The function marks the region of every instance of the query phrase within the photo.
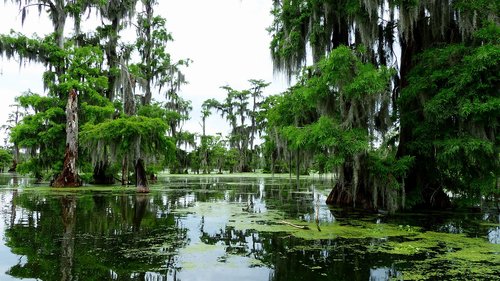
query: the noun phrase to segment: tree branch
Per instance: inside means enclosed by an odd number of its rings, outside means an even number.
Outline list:
[[[19,13],[23,12],[21,11],[23,10],[30,7],[34,6],[43,7],[54,8],[51,5],[42,3],[38,3],[36,4],[30,4],[26,5],[21,8],[20,7]]]

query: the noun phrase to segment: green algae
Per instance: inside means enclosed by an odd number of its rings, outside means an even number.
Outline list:
[[[411,263],[411,265],[401,270],[401,274],[404,280],[500,280],[500,269],[498,263],[497,264],[485,262],[473,262],[462,259],[449,260],[444,257],[438,257],[434,258],[428,258],[424,260],[416,260]]]
[[[269,210],[261,211],[253,209],[246,204],[227,203],[223,202],[216,203],[204,202],[197,202],[194,206],[178,211],[186,213],[196,214],[200,216],[209,217],[226,218],[225,226],[243,231],[248,230],[253,230],[259,232],[274,232],[285,233],[289,235],[306,240],[319,240],[341,238],[363,239],[366,238],[376,238],[380,239],[390,237],[413,236],[417,235],[421,229],[416,227],[376,223],[372,223],[364,221],[352,221],[348,224],[344,224],[339,222],[321,224],[319,225],[314,222],[306,222],[294,219],[288,219],[282,212],[275,210]]]
[[[419,228],[411,227],[396,226],[388,224],[383,224],[371,223],[363,221],[356,221],[349,224],[343,224],[339,222],[318,224],[314,222],[306,222],[294,219],[287,219],[280,211],[270,210],[260,213],[256,213],[240,211],[236,209],[232,213],[231,219],[227,225],[238,230],[246,230],[251,229],[260,232],[282,232],[306,240],[319,240],[341,238],[351,238],[355,239],[366,238],[382,238],[413,235],[419,231]]]
[[[48,193],[60,194],[65,193],[91,192],[107,192],[130,191],[135,191],[137,188],[130,186],[117,186],[113,185],[101,186],[85,185],[87,186],[75,187],[62,187],[58,188],[47,186],[32,186],[20,188],[23,191],[29,192]]]
[[[377,216],[357,215],[353,218],[338,218],[332,223],[321,223],[299,220],[289,215],[285,211],[272,209],[284,207],[266,198],[268,202],[261,209],[249,203],[232,203],[224,201],[224,197],[218,198],[206,197],[210,202],[193,202],[183,209],[174,209],[172,213],[181,215],[192,215],[191,219],[204,218],[205,225],[209,225],[212,231],[240,230],[246,233],[261,232],[279,233],[273,236],[283,240],[291,236],[306,241],[301,245],[293,245],[287,250],[308,252],[325,250],[334,251],[338,250],[337,246],[313,242],[317,240],[343,240],[354,246],[341,245],[340,249],[348,249],[348,252],[356,251],[356,256],[372,252],[377,258],[380,254],[392,257],[404,280],[448,280],[452,279],[467,280],[493,280],[495,276],[500,276],[500,250],[497,245],[488,243],[485,237],[474,238],[463,234],[454,234],[428,231],[424,232],[418,227],[386,223],[375,223]],[[174,253],[162,253],[162,243],[153,243],[135,251],[128,252],[126,247],[116,252],[126,258],[133,257],[155,257],[159,258],[176,255],[180,256],[179,262],[184,270],[195,271],[199,269],[215,267],[224,268],[234,266],[237,260],[241,268],[250,267],[269,266],[269,264],[244,253],[229,251],[227,245],[213,244],[204,240],[198,242],[196,238]],[[65,193],[83,195],[94,192],[107,193],[135,193],[135,187],[107,186],[85,186],[80,188],[57,189],[49,187],[35,187],[19,189],[59,195]],[[171,182],[151,186],[152,195],[158,192],[193,192],[202,193],[221,192],[221,189],[211,185],[208,189],[193,188],[190,183]],[[312,265],[306,265],[310,271],[322,271],[328,268]],[[297,192],[285,189],[285,191],[300,195],[307,195],[311,192]],[[479,226],[498,226],[498,224],[480,223]],[[233,185],[226,183],[216,183],[220,185]],[[238,193],[251,195],[252,192]],[[308,228],[300,229],[291,225]],[[236,189],[240,183],[234,183]],[[215,234],[209,230],[208,235]]]
[[[214,245],[203,243],[199,243],[191,244],[182,249],[182,253],[190,255],[201,254],[205,254],[210,252],[219,251],[220,247],[216,245]]]
[[[461,260],[475,262],[492,262],[500,265],[500,244],[490,244],[485,238],[472,238],[462,234],[456,234],[436,232],[425,232],[419,233],[411,237],[404,238],[411,238],[404,242],[389,241],[379,249],[379,251],[398,255],[413,255],[421,253],[425,253],[441,257],[448,260]]]
[[[500,223],[494,223],[484,222],[479,224],[482,226],[487,227],[500,227]]]
[[[485,237],[469,237],[464,234],[458,234],[430,231],[423,231],[418,227],[407,225],[396,225],[388,223],[376,223],[374,218],[358,220],[354,219],[344,219],[329,223],[322,223],[308,222],[287,218],[284,213],[276,210],[255,211],[246,204],[226,203],[204,203],[198,202],[193,206],[183,211],[203,216],[214,216],[222,219],[221,228],[228,227],[236,230],[277,233],[282,233],[283,237],[292,236],[307,241],[319,240],[348,239],[355,243],[362,244],[361,251],[379,254],[388,254],[404,260],[401,271],[404,280],[455,279],[464,280],[491,279],[491,276],[500,276],[500,245],[489,243]],[[309,246],[297,246],[289,251],[312,251],[326,248],[322,246],[313,244]],[[376,243],[367,243],[371,238]]]
[[[78,187],[60,187],[56,188],[45,185],[41,186],[33,186],[21,187],[17,189],[25,192],[36,193],[46,195],[79,195],[83,194],[106,193],[136,193],[136,186],[106,185],[86,185]],[[164,192],[166,189],[165,185],[155,184],[150,186],[151,193],[160,192]],[[168,190],[169,192],[182,191],[184,192],[193,190],[182,188],[169,188]]]

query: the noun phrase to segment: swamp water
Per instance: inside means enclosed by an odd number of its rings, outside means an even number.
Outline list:
[[[316,180],[302,181],[300,190],[289,179],[262,177],[162,177],[149,194],[136,194],[134,188],[88,186],[78,189],[55,190],[34,184],[28,180],[5,175],[0,177],[0,280],[201,280],[263,280],[267,281],[328,280],[500,280],[500,218],[498,213],[406,213],[394,216],[374,215],[331,209],[323,203],[331,188],[329,183]]]

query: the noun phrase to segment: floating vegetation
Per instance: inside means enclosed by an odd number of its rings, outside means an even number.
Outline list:
[[[216,204],[198,202],[193,206],[183,211],[206,217],[228,218],[224,227],[221,223],[220,228],[228,227],[235,230],[262,233],[280,233],[285,238],[290,236],[307,241],[340,240],[347,240],[362,247],[350,249],[359,253],[386,254],[399,258],[403,261],[395,262],[401,266],[401,278],[405,280],[426,280],[430,279],[468,276],[474,279],[481,277],[491,280],[491,276],[500,276],[500,245],[491,243],[484,237],[469,237],[465,234],[459,234],[430,231],[424,231],[419,227],[408,225],[398,225],[387,223],[377,223],[376,220],[338,219],[332,223],[323,223],[319,226],[314,222],[309,222],[288,218],[281,212],[276,210],[267,210],[263,212],[249,212],[246,204],[240,204],[221,202]],[[296,246],[288,251],[308,251],[329,250],[325,246],[307,242],[307,246]],[[320,270],[318,266],[313,270]]]
[[[44,280],[58,280],[62,245],[66,240],[64,234],[74,235],[76,271],[81,280],[94,275],[106,280],[110,268],[119,276],[149,272],[157,277],[168,271],[183,280],[190,280],[197,275],[209,280],[348,280],[496,280],[500,274],[500,245],[498,241],[498,218],[496,213],[420,213],[390,216],[343,209],[330,209],[317,199],[324,191],[321,186],[311,186],[298,190],[285,186],[276,192],[276,186],[255,184],[249,181],[247,186],[228,182],[194,184],[198,178],[185,183],[174,181],[152,185],[150,195],[137,195],[134,187],[108,186],[86,186],[78,188],[56,189],[45,186],[38,186],[0,191],[0,220],[7,223],[0,234],[15,257],[25,256],[27,266],[33,266],[42,262],[43,272],[52,272],[51,276],[37,275],[39,271],[26,275],[17,274],[19,267],[9,262],[10,257],[0,256],[0,262],[11,268],[8,274],[17,277],[30,276]],[[17,211],[13,217],[12,203]]]

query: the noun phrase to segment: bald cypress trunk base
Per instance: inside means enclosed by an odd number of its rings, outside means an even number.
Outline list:
[[[144,166],[143,160],[140,157],[136,162],[135,168],[136,176],[136,189],[138,193],[149,193],[150,191],[149,186],[148,188],[147,175]]]
[[[398,209],[390,201],[379,198],[380,194],[376,191],[372,187],[369,178],[369,172],[365,155],[360,154],[348,159],[338,171],[339,177],[334,187],[327,198],[326,203],[330,205],[335,205],[341,207],[352,207],[366,210],[367,211],[376,211],[380,207],[390,209]],[[374,197],[374,192],[378,193]]]
[[[62,173],[50,184],[54,187],[78,187],[82,185],[82,182],[79,176],[74,169],[71,164],[71,159],[75,157],[74,152],[70,150],[67,144],[65,155],[64,167]]]
[[[326,204],[335,206],[340,207],[353,207],[363,209],[367,211],[376,211],[372,202],[372,195],[365,192],[361,190],[356,193],[356,197],[353,196],[352,192],[350,192],[351,188],[347,186],[341,186],[341,184],[337,183],[330,193],[326,200]]]

